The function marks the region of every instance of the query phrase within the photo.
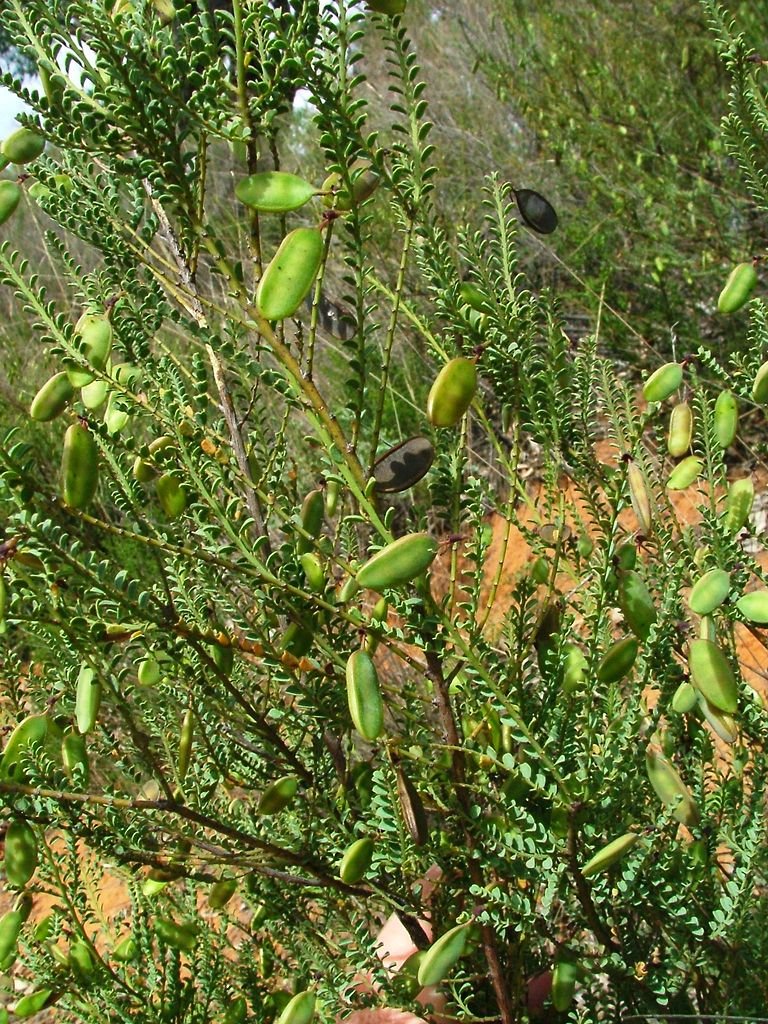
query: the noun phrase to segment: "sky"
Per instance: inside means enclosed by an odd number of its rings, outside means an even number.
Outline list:
[[[6,136],[18,126],[15,120],[16,114],[25,109],[25,105],[13,94],[5,88],[0,87],[0,139]]]

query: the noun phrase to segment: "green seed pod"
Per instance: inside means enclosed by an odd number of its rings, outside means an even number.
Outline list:
[[[768,403],[768,361],[761,365],[757,372],[753,385],[751,394],[752,400],[759,404],[764,404]]]
[[[734,442],[738,428],[738,404],[736,398],[730,390],[724,390],[718,396],[715,405],[713,420],[716,440],[720,447],[724,449],[728,447]]]
[[[564,645],[564,652],[565,660],[562,681],[563,690],[569,694],[576,692],[584,687],[586,680],[588,664],[586,656],[578,645],[569,642]]]
[[[308,552],[301,555],[300,560],[308,586],[311,592],[318,594],[323,593],[326,587],[327,583],[326,577],[319,557],[313,552]]]
[[[95,379],[83,386],[80,393],[82,403],[88,410],[96,410],[101,407],[108,395],[108,385],[105,380]]]
[[[19,165],[25,164],[39,157],[45,149],[46,141],[39,134],[30,129],[22,127],[16,130],[4,140],[0,146],[0,154],[6,161]]]
[[[347,693],[350,716],[359,734],[368,741],[374,741],[382,732],[384,711],[376,668],[370,656],[362,650],[358,650],[349,657],[346,668]]]
[[[379,592],[409,582],[427,570],[437,555],[438,543],[426,533],[418,533],[405,536],[391,543],[371,557],[358,571],[355,576],[358,586]]]
[[[98,486],[98,448],[93,433],[77,421],[68,427],[65,435],[61,471],[64,503],[72,509],[83,510],[93,500]]]
[[[407,0],[366,0],[367,7],[372,11],[393,17],[401,14],[405,11]]]
[[[614,557],[615,562],[618,568],[624,570],[634,570],[637,563],[637,545],[633,542],[629,541],[622,544],[616,551]]]
[[[214,644],[211,650],[212,657],[217,668],[223,675],[228,677],[231,673],[234,663],[234,650],[231,644],[226,645],[218,644]]]
[[[730,575],[722,569],[714,568],[705,573],[693,586],[688,601],[690,609],[696,614],[704,616],[708,615],[721,605],[728,595],[730,588]]]
[[[598,851],[584,866],[581,870],[582,875],[587,878],[606,870],[621,859],[635,844],[639,838],[638,834],[630,832],[625,834],[609,843]]]
[[[689,827],[697,824],[699,817],[697,806],[689,790],[672,764],[657,747],[649,746],[646,751],[646,767],[651,785],[663,803],[673,806],[673,818]]]
[[[242,995],[234,998],[230,1003],[226,1011],[222,1020],[222,1024],[245,1024],[248,1013],[248,1007],[246,998]]]
[[[113,332],[111,323],[105,315],[96,313],[86,312],[79,319],[75,325],[75,333],[80,337],[80,351],[85,360],[94,368],[101,371],[105,370],[112,346]],[[70,359],[65,361],[70,382],[74,388],[81,388],[93,381],[94,377],[90,371],[83,368],[79,362]]]
[[[0,224],[4,223],[12,216],[19,204],[22,193],[21,189],[17,183],[9,180],[0,180]]]
[[[754,500],[754,485],[750,476],[734,481],[730,484],[726,500],[725,525],[728,532],[732,534],[740,531],[747,524]]]
[[[597,670],[597,680],[602,683],[612,683],[618,681],[628,674],[635,662],[639,648],[637,639],[633,637],[627,637],[613,644],[608,650],[599,664]]]
[[[223,878],[213,884],[209,892],[207,899],[208,906],[215,910],[222,909],[231,899],[237,889],[237,880],[233,878]]]
[[[27,188],[27,195],[38,204],[42,203],[52,195],[51,189],[41,182],[40,181],[36,181]]]
[[[750,621],[759,624],[768,624],[768,590],[757,590],[744,595],[736,602],[736,607],[743,616]]]
[[[13,1011],[15,1017],[22,1019],[34,1016],[55,1002],[58,996],[55,990],[46,988],[26,995],[18,1000]]]
[[[688,456],[673,469],[668,478],[666,484],[667,489],[674,490],[683,490],[690,486],[700,475],[703,469],[703,461],[699,458],[695,456]]]
[[[129,935],[121,940],[112,950],[112,958],[120,962],[130,962],[136,959],[138,955],[138,947],[134,938]]]
[[[314,1016],[316,999],[315,994],[308,989],[293,996],[280,1014],[277,1024],[310,1024]]]
[[[719,296],[717,306],[719,313],[728,314],[738,311],[748,300],[758,281],[757,274],[753,263],[745,262],[737,265],[731,272]]]
[[[301,509],[301,519],[302,527],[313,539],[318,537],[323,525],[325,508],[323,492],[319,487],[310,491],[304,498]],[[312,544],[308,538],[300,535],[297,542],[297,551],[301,554],[311,550]]]
[[[397,784],[398,798],[404,822],[414,844],[419,847],[425,845],[429,837],[428,822],[422,800],[410,779],[398,767],[396,776]]]
[[[18,939],[24,920],[22,913],[18,910],[9,910],[0,919],[0,963],[6,960],[9,956],[15,952]]]
[[[699,695],[699,705],[706,721],[717,735],[726,743],[733,744],[738,737],[738,725],[732,716],[713,706],[704,696]]]
[[[674,712],[680,714],[686,714],[693,710],[697,702],[697,694],[695,688],[688,682],[684,681],[678,687],[672,699],[671,705]]]
[[[430,468],[434,458],[434,449],[430,441],[424,437],[413,437],[391,448],[379,457],[372,467],[372,475],[375,481],[375,492],[380,493],[396,493],[409,489],[424,477]]]
[[[657,621],[657,612],[651,595],[641,576],[633,570],[619,572],[618,600],[625,619],[630,628],[640,640],[647,640],[652,626]]]
[[[572,1002],[575,991],[576,983],[581,972],[580,965],[563,954],[557,960],[552,973],[552,981],[551,996],[554,1009],[559,1012],[564,1012],[568,1010]]]
[[[690,405],[686,402],[681,402],[674,407],[670,415],[670,422],[667,443],[667,449],[670,455],[676,458],[684,455],[690,449],[693,433],[693,415]]]
[[[93,973],[94,965],[93,959],[88,944],[81,940],[76,940],[70,945],[68,957],[68,964],[74,971],[82,976],[87,977]]]
[[[334,172],[325,179],[321,188],[321,192],[328,193],[323,200],[325,206],[341,212],[346,212],[359,205],[372,196],[380,184],[380,177],[372,168],[370,161],[364,158],[359,158],[350,165],[348,173],[351,183],[351,191],[346,187],[342,175],[338,172]]]
[[[139,664],[137,672],[137,681],[142,686],[155,686],[160,680],[162,675],[160,666],[157,660],[152,655],[148,655]]]
[[[540,585],[546,584],[549,580],[550,568],[548,561],[544,557],[540,557],[531,562],[530,573],[531,579],[536,583]]]
[[[345,604],[352,600],[360,590],[360,586],[357,580],[354,576],[349,576],[344,582],[337,592],[336,601],[339,604]]]
[[[24,820],[13,820],[8,827],[5,839],[4,866],[7,882],[11,885],[22,889],[33,876],[38,864],[38,846],[35,834],[30,825]]]
[[[481,313],[488,313],[493,311],[493,307],[491,301],[485,292],[475,284],[466,281],[461,284],[459,291],[459,300],[461,304],[469,306],[471,309]]]
[[[440,984],[454,965],[461,957],[464,952],[471,922],[467,922],[451,929],[434,942],[426,952],[419,967],[418,974],[418,981],[423,988]]]
[[[101,702],[102,688],[101,684],[93,669],[88,664],[83,664],[78,675],[76,694],[76,720],[79,733],[85,735],[94,728]]]
[[[473,361],[462,356],[449,361],[440,372],[432,385],[427,402],[427,417],[435,427],[451,427],[456,425],[467,411],[477,390],[477,370]]]
[[[328,518],[332,518],[336,514],[340,490],[340,484],[338,480],[334,479],[329,479],[326,484],[325,497],[325,512]]]
[[[630,501],[641,531],[646,536],[652,532],[652,509],[651,494],[642,469],[635,462],[629,462],[627,468],[627,476],[629,489]]]
[[[297,623],[291,623],[287,628],[280,643],[280,648],[297,658],[301,657],[308,653],[312,646],[314,641],[314,632],[304,627]]]
[[[76,774],[82,786],[87,788],[90,770],[85,737],[78,732],[70,729],[63,734],[61,752],[63,766],[68,777],[71,781]]]
[[[176,518],[184,512],[187,504],[187,496],[184,489],[175,476],[165,473],[157,480],[156,489],[158,500],[165,515],[168,519]]]
[[[671,362],[663,365],[653,372],[646,382],[643,388],[643,394],[646,402],[663,402],[673,394],[681,385],[683,376],[683,367],[681,363]]]
[[[374,843],[372,839],[366,837],[353,842],[346,851],[339,865],[339,877],[346,884],[353,885],[358,883],[364,878],[370,867],[374,851]]]
[[[121,396],[114,392],[109,394],[108,400],[103,419],[105,425],[108,433],[113,436],[121,432],[129,422],[130,418],[130,410],[125,407],[124,400]]]
[[[316,278],[322,261],[323,237],[319,229],[303,227],[294,229],[284,238],[273,259],[266,268],[257,288],[256,303],[260,312],[265,319],[273,321],[281,320],[293,315],[304,300]]]
[[[688,662],[693,684],[707,699],[716,708],[727,713],[732,713],[737,709],[738,693],[736,678],[730,663],[725,655],[716,644],[708,640],[699,638],[692,640],[689,646]]]
[[[189,768],[194,736],[194,717],[191,709],[187,709],[184,716],[181,727],[178,751],[177,766],[179,779],[182,783]]]
[[[74,394],[74,389],[70,383],[66,372],[62,371],[53,376],[39,389],[30,406],[30,415],[33,420],[40,422],[48,422],[59,416],[64,410]]]
[[[293,803],[298,789],[298,779],[294,776],[285,776],[270,784],[263,792],[257,806],[257,814],[268,815],[278,813]]]
[[[310,200],[317,191],[314,186],[297,175],[279,171],[269,171],[253,174],[239,182],[234,191],[241,203],[261,212],[283,213],[298,209]]]
[[[524,222],[535,231],[542,234],[552,233],[557,228],[558,220],[556,212],[550,203],[539,193],[529,189],[514,190],[516,203],[520,214]]]
[[[41,744],[45,741],[48,731],[49,722],[46,715],[33,715],[26,718],[16,726],[7,741],[0,762],[0,778],[13,778],[19,781],[23,781],[22,774],[19,769],[18,763],[23,754],[30,748]]]
[[[155,933],[166,945],[184,952],[193,952],[198,940],[199,928],[196,923],[189,921],[178,923],[163,917],[156,917],[154,924]]]

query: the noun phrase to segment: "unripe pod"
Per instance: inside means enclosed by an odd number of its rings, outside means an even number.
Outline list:
[[[45,148],[46,142],[39,134],[28,128],[22,127],[15,131],[4,140],[0,146],[0,154],[6,161],[19,165],[32,161],[41,155]]]
[[[101,371],[105,369],[112,345],[113,331],[111,323],[105,315],[87,312],[80,317],[75,326],[75,331],[81,338],[80,346],[83,357],[94,368]],[[72,387],[82,387],[92,382],[94,378],[92,373],[73,360],[67,360],[67,371]]]
[[[14,1016],[21,1019],[32,1017],[38,1014],[43,1010],[54,1003],[58,997],[56,991],[52,989],[46,988],[29,993],[18,1000],[13,1011]]]
[[[179,924],[167,918],[157,917],[154,923],[155,932],[159,938],[169,946],[185,952],[191,952],[197,944],[199,929],[194,922],[186,921]]]
[[[159,663],[152,655],[149,655],[139,663],[137,674],[137,679],[139,684],[143,686],[154,686],[160,681],[161,675],[161,669]]]
[[[669,432],[667,442],[667,448],[670,455],[676,458],[682,456],[689,450],[693,433],[693,417],[690,405],[686,402],[681,402],[674,407],[670,416]]]
[[[548,582],[550,570],[549,564],[545,558],[539,557],[533,561],[530,567],[530,575],[532,580],[538,584],[544,584]]]
[[[768,624],[768,590],[758,590],[744,595],[736,602],[736,606],[740,613],[748,620],[762,625]]]
[[[730,576],[725,570],[714,568],[705,573],[693,586],[688,601],[690,609],[696,614],[703,616],[707,616],[722,604],[730,590]]]
[[[648,535],[652,532],[652,508],[650,492],[642,469],[635,462],[629,462],[627,469],[627,475],[631,505],[638,521],[638,525],[643,534]]]
[[[438,543],[426,533],[417,533],[405,536],[391,543],[371,557],[358,571],[355,578],[359,586],[379,592],[390,587],[395,587],[410,581],[421,574],[430,566],[437,554]]]
[[[627,541],[620,546],[616,551],[614,557],[617,565],[619,569],[628,570],[634,570],[637,564],[637,547],[635,543],[631,541]]]
[[[602,683],[612,683],[618,681],[628,674],[635,662],[638,652],[638,640],[634,637],[627,637],[613,644],[606,653],[600,663],[597,670],[597,680]]]
[[[266,268],[257,288],[256,303],[261,314],[266,320],[283,320],[296,312],[311,288],[320,268],[323,250],[323,238],[319,228],[295,228],[284,238],[273,259]]]
[[[83,664],[78,675],[76,694],[76,720],[79,733],[84,735],[91,731],[95,725],[100,706],[102,690],[101,684],[93,669],[89,665]]]
[[[670,474],[666,483],[666,487],[671,490],[681,490],[686,488],[692,484],[699,476],[703,469],[703,463],[701,459],[695,456],[689,456],[677,465]]]
[[[187,504],[186,492],[175,476],[166,473],[159,478],[156,484],[157,495],[161,508],[168,519],[174,519],[183,513]]]
[[[730,484],[726,501],[725,526],[729,533],[737,533],[746,525],[754,503],[754,485],[750,476],[734,481]]]
[[[112,957],[119,962],[129,962],[135,960],[138,954],[138,947],[133,937],[129,935],[123,939],[116,945],[112,951]]]
[[[233,999],[230,1003],[222,1020],[222,1024],[245,1024],[248,1014],[248,1007],[246,998],[241,995]]]
[[[301,520],[304,531],[309,534],[312,539],[317,538],[323,525],[325,505],[323,492],[319,487],[310,491],[303,500],[301,511]],[[311,549],[312,545],[308,538],[300,535],[297,542],[297,549],[300,554],[305,553]]]
[[[735,439],[738,427],[738,406],[736,398],[730,390],[724,390],[719,394],[715,404],[714,415],[714,427],[717,443],[724,449],[730,446]]]
[[[673,818],[689,827],[695,825],[699,819],[697,806],[689,790],[672,764],[656,747],[648,746],[646,753],[646,767],[651,785],[663,803],[673,806]]]
[[[280,648],[297,658],[301,657],[308,653],[312,646],[314,641],[314,635],[313,631],[294,622],[288,625],[280,643]]]
[[[301,555],[300,560],[308,586],[311,592],[319,594],[325,590],[327,582],[323,568],[319,558],[314,552],[308,552]]]
[[[748,301],[757,283],[758,278],[754,265],[750,262],[745,262],[737,265],[731,272],[719,296],[717,306],[720,313],[729,314],[738,310]]]
[[[24,920],[22,913],[18,910],[10,910],[3,915],[0,919],[0,963],[4,962],[15,951],[18,939]]]
[[[298,209],[311,199],[316,191],[315,187],[297,175],[280,171],[269,171],[253,174],[239,182],[235,189],[235,194],[240,201],[253,209],[263,212],[282,213]]]
[[[371,658],[366,652],[360,650],[353,653],[348,660],[346,668],[347,694],[350,715],[357,731],[365,740],[374,741],[380,734],[383,727],[384,708],[379,687],[379,681],[375,666]]]
[[[194,717],[191,709],[187,709],[185,713],[181,728],[178,752],[177,765],[179,779],[183,782],[188,770],[190,764],[194,733]]]
[[[485,292],[475,284],[466,281],[461,284],[459,291],[459,298],[461,303],[467,305],[472,309],[481,313],[487,313],[492,311],[493,307],[489,298]]]
[[[551,996],[554,1009],[559,1012],[564,1012],[568,1010],[573,999],[575,988],[580,972],[580,967],[576,962],[564,957],[560,957],[555,965],[552,975],[552,983]]]
[[[363,879],[370,867],[374,851],[374,843],[372,839],[366,837],[353,842],[346,851],[339,865],[339,877],[345,884],[355,885]]]
[[[30,406],[30,415],[33,420],[40,422],[49,422],[61,414],[74,394],[74,390],[65,371],[61,371],[53,376],[39,389]]]
[[[81,400],[86,409],[92,410],[96,410],[103,404],[107,397],[108,391],[108,385],[107,381],[99,379],[95,379],[81,388]]]
[[[68,964],[75,972],[82,976],[86,977],[93,973],[94,964],[89,947],[83,940],[75,940],[70,947],[68,957]]]
[[[625,834],[609,843],[598,851],[584,866],[581,870],[581,874],[586,878],[606,870],[621,859],[635,844],[639,838],[638,834],[630,832]]]
[[[22,194],[21,189],[17,183],[9,180],[0,180],[0,224],[4,223],[12,216],[19,204]]]
[[[426,987],[440,984],[454,965],[464,953],[469,930],[470,921],[451,929],[434,942],[426,952],[420,964],[417,977],[420,985]]]
[[[68,730],[63,736],[61,751],[63,766],[67,775],[71,780],[77,771],[79,774],[79,781],[85,788],[89,780],[89,763],[85,738],[77,731]]]
[[[432,385],[427,402],[427,417],[435,427],[451,427],[457,424],[470,406],[477,389],[477,371],[474,362],[464,357],[459,357],[449,361],[440,372]]]
[[[271,784],[263,791],[257,806],[257,813],[264,815],[277,813],[289,806],[293,801],[296,795],[298,787],[298,779],[294,776],[285,776]]]
[[[405,11],[407,0],[366,0],[366,4],[370,10],[390,16],[395,16],[401,14]]]
[[[649,402],[662,402],[671,396],[679,387],[682,382],[683,374],[682,363],[670,362],[659,367],[648,379],[643,388],[644,399]]]
[[[587,659],[580,647],[572,643],[564,644],[565,652],[565,662],[563,674],[563,690],[567,693],[571,694],[582,688],[585,684],[588,665]]]
[[[704,696],[700,695],[699,704],[705,719],[716,734],[726,743],[733,744],[738,736],[738,725],[731,715],[724,712],[713,706]]]
[[[212,657],[219,671],[225,676],[230,676],[234,662],[234,650],[231,644],[221,645],[223,644],[216,644],[212,646]]]
[[[316,998],[314,993],[308,990],[293,996],[280,1014],[277,1024],[310,1024],[314,1015]]]
[[[6,742],[0,762],[0,778],[13,778],[20,782],[24,780],[18,766],[19,759],[30,747],[41,744],[45,741],[48,731],[48,718],[44,715],[30,715],[16,726]]]
[[[759,404],[764,404],[768,403],[768,361],[761,365],[756,374],[752,389],[751,396],[754,401]]]
[[[695,706],[697,702],[697,694],[695,688],[688,682],[683,681],[678,687],[673,696],[671,704],[673,712],[680,714],[685,714],[690,712]]]
[[[336,514],[340,490],[340,485],[339,480],[331,479],[327,481],[325,493],[325,511],[327,516],[331,518]]]
[[[708,640],[699,638],[692,640],[689,646],[688,662],[693,684],[707,699],[716,708],[727,713],[732,713],[737,709],[738,695],[736,678],[730,663],[725,655],[716,644]]]
[[[657,618],[657,612],[651,595],[641,576],[633,570],[620,572],[618,593],[619,605],[624,615],[625,620],[636,636],[642,640],[647,640],[650,631]]]
[[[233,878],[223,878],[213,884],[207,898],[207,903],[211,908],[216,910],[221,909],[227,904],[234,894],[237,888],[237,880]]]
[[[370,198],[379,186],[380,180],[379,175],[372,169],[370,161],[364,158],[356,159],[350,166],[348,172],[351,183],[351,191],[346,188],[342,175],[337,172],[332,173],[324,180],[321,191],[329,193],[323,200],[325,206],[341,212],[346,212]]]
[[[74,509],[84,509],[92,501],[98,486],[98,447],[92,433],[84,426],[78,422],[68,426],[65,436],[61,468],[64,504]]]
[[[5,836],[4,867],[7,881],[11,885],[22,889],[32,877],[37,867],[38,861],[38,848],[37,841],[34,831],[26,821],[20,820],[14,820],[9,825]]]
[[[103,420],[107,430],[110,435],[115,435],[121,432],[128,423],[130,418],[130,411],[125,406],[123,397],[113,392],[109,394],[106,408],[104,414]]]

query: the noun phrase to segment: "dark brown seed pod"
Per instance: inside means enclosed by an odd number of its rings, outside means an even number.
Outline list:
[[[535,191],[526,189],[513,190],[520,215],[525,223],[536,232],[543,234],[551,233],[558,227],[558,216],[551,204],[540,194]]]
[[[378,458],[373,466],[372,472],[375,482],[375,490],[379,493],[393,493],[406,490],[413,486],[426,475],[432,464],[434,457],[434,449],[427,437],[417,436],[406,440],[391,448]]]
[[[422,801],[412,782],[403,773],[398,767],[397,772],[397,786],[398,796],[404,821],[411,838],[416,846],[426,845],[429,835],[427,817]]]

